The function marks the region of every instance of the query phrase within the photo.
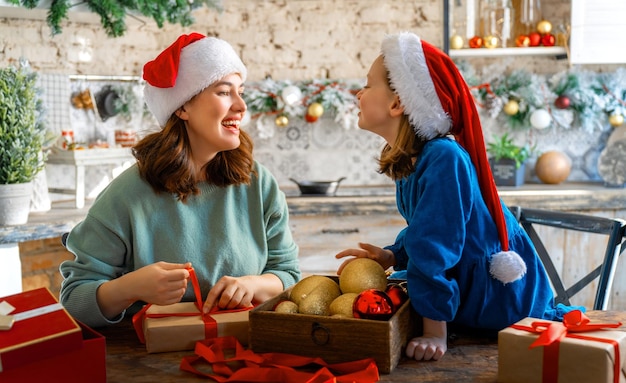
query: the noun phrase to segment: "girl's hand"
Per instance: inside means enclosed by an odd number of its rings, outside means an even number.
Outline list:
[[[380,264],[385,270],[395,265],[395,256],[391,250],[387,250],[371,244],[365,243],[359,243],[359,249],[346,249],[335,255],[334,257],[338,259],[351,256],[354,257],[343,262],[337,270],[337,274],[340,275],[345,266],[355,258],[369,258],[374,260]]]
[[[438,360],[444,355],[447,350],[447,323],[443,321],[437,321],[423,317],[423,336],[414,338],[409,341],[406,348],[406,353],[408,357],[417,360]]]
[[[447,350],[447,342],[445,338],[431,337],[424,336],[411,339],[408,343],[406,349],[406,353],[407,357],[412,358],[418,361],[423,360],[439,360],[444,355]]]

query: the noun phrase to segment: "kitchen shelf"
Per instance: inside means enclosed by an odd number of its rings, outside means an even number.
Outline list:
[[[453,58],[484,57],[522,56],[567,56],[567,51],[565,47],[517,47],[513,48],[492,48],[494,49],[485,48],[449,49],[449,56]]]

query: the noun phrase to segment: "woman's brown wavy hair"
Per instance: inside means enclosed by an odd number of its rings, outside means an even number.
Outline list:
[[[137,161],[139,173],[152,187],[156,193],[164,192],[173,194],[184,203],[190,195],[199,195],[198,181],[194,175],[196,167],[192,160],[190,143],[184,121],[174,114],[170,118],[165,127],[160,131],[147,135],[133,147],[132,151]],[[240,135],[240,146],[232,150],[220,152],[205,166],[206,178],[208,183],[221,187],[242,184],[249,184],[253,173],[253,143],[249,135],[241,130]]]

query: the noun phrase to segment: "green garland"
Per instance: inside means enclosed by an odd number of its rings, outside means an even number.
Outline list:
[[[567,129],[580,128],[588,132],[606,129],[614,116],[626,117],[626,68],[619,68],[612,73],[597,73],[577,69],[573,69],[547,76],[541,76],[522,70],[517,70],[488,82],[480,81],[473,68],[465,62],[456,64],[472,90],[477,105],[481,106],[490,117],[498,120],[511,130],[528,129],[532,127],[531,118],[534,112],[540,109],[546,110],[551,116],[550,127]],[[511,101],[517,102],[517,112],[512,114],[505,104]],[[567,99],[566,106],[556,101],[559,97]]]
[[[124,35],[126,31],[125,19],[127,15],[142,15],[153,19],[159,28],[163,27],[165,21],[183,26],[190,26],[194,21],[191,12],[196,9],[205,6],[215,9],[222,13],[221,0],[85,0],[81,2],[70,0],[52,0],[48,11],[47,20],[53,36],[62,33],[61,22],[68,18],[68,10],[75,5],[84,4],[93,12],[100,16],[101,23],[109,37],[119,37]],[[39,5],[40,0],[7,0],[12,4],[32,9]]]
[[[316,103],[322,106],[323,114],[334,116],[336,121],[346,128],[350,128],[354,124],[358,110],[355,94],[363,86],[356,82],[336,80],[326,80],[318,79],[294,82],[288,80],[278,81],[268,78],[262,81],[246,84],[246,90],[243,97],[246,102],[251,119],[258,119],[264,116],[284,116],[289,119],[302,120],[309,122],[316,122],[312,119],[306,120],[309,108],[312,104]],[[284,101],[282,95],[285,88],[296,86],[301,91],[301,97],[294,103],[288,103]]]

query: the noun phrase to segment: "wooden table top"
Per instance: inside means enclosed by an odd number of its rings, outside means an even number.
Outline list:
[[[477,337],[461,336],[449,341],[448,351],[440,361],[419,362],[403,358],[391,374],[381,374],[379,382],[399,383],[420,381],[437,383],[452,382],[476,382],[495,383],[497,379],[497,366],[498,360],[497,337]],[[193,351],[189,351],[149,354],[145,351],[145,346],[138,341],[130,320],[126,320],[122,323],[105,328],[96,329],[106,337],[107,351],[107,382],[136,383],[140,382],[151,383],[157,381],[162,383],[212,381],[178,369],[183,356],[193,355]],[[621,321],[626,323],[626,312],[592,311],[587,313],[588,317],[594,321],[611,322]]]

